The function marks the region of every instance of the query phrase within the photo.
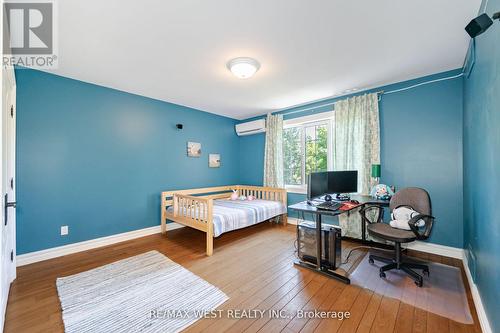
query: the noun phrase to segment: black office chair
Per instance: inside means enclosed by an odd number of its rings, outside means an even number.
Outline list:
[[[391,211],[400,206],[410,206],[416,211],[421,213],[408,221],[411,231],[394,228],[378,219],[378,221],[374,223],[367,218],[367,213],[371,210],[379,210],[379,216],[382,216],[383,207],[373,205],[363,208],[361,212],[364,223],[367,223],[367,231],[372,235],[395,243],[395,255],[393,259],[383,257],[374,255],[369,255],[369,262],[373,264],[375,259],[376,260],[387,264],[381,267],[379,275],[382,279],[386,277],[385,271],[395,269],[402,270],[412,278],[417,286],[422,287],[423,283],[423,277],[412,269],[422,269],[424,274],[429,274],[429,269],[427,265],[416,263],[402,261],[401,243],[406,243],[418,240],[424,240],[428,238],[430,234],[433,224],[435,218],[431,216],[431,203],[429,195],[426,191],[420,188],[406,188],[397,192],[390,200],[390,207]],[[419,220],[423,220],[425,225],[421,231],[416,225]]]

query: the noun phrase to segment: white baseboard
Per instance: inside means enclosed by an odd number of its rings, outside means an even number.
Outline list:
[[[412,250],[433,254],[439,255],[441,256],[454,258],[462,260],[463,258],[463,249],[454,247],[446,246],[438,244],[420,241],[414,241],[416,242],[406,243],[405,247]]]
[[[486,314],[479,291],[476,284],[474,282],[469,268],[467,259],[464,252],[463,260],[463,264],[469,284],[472,296],[475,306],[476,310],[483,333],[491,333],[493,332]]]
[[[88,250],[121,242],[154,234],[161,232],[161,228],[159,225],[151,227],[118,234],[70,244],[43,250],[28,253],[19,255],[16,256],[16,266],[21,266],[66,255]],[[167,230],[174,230],[183,227],[182,225],[175,223],[167,223]]]

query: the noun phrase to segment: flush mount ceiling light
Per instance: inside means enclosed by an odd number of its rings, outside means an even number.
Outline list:
[[[227,63],[227,68],[237,77],[241,79],[245,79],[249,78],[255,74],[259,70],[260,66],[259,62],[254,59],[246,57],[238,57],[240,58],[235,58],[231,60]]]

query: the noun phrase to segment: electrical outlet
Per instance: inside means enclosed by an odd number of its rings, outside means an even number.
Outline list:
[[[68,226],[61,226],[61,228],[60,232],[61,236],[63,236],[68,235],[69,231],[69,230]]]

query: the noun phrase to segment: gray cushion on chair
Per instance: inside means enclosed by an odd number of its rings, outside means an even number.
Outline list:
[[[392,211],[396,208],[403,205],[412,207],[413,209],[422,214],[431,215],[431,203],[429,195],[424,189],[414,187],[410,187],[399,190],[390,200],[390,210]],[[373,223],[366,226],[369,233],[375,236],[391,241],[402,243],[412,242],[412,241],[416,240],[416,234],[412,231],[397,229],[392,227],[388,224],[382,223]]]
[[[404,243],[414,241],[416,238],[416,234],[410,231],[399,229],[394,228],[389,225],[385,223],[375,223],[367,225],[367,229],[369,233],[384,239],[396,242]]]
[[[399,206],[403,205],[412,207],[416,211],[422,214],[432,215],[431,210],[431,203],[429,195],[424,189],[412,187],[402,189],[395,194],[391,199],[390,204],[390,210],[393,210]]]

